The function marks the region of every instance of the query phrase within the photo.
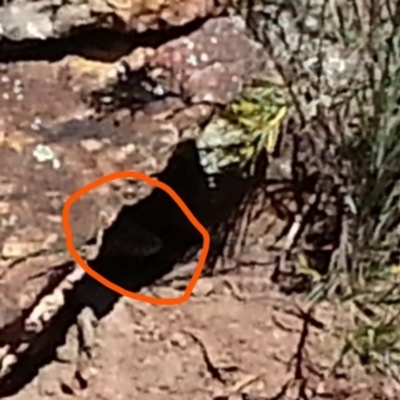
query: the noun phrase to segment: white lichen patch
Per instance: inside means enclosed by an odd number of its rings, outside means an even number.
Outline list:
[[[61,163],[59,159],[58,159],[53,151],[49,146],[40,144],[35,147],[35,148],[32,154],[34,158],[37,162],[42,163],[50,162],[52,166],[54,169],[58,169],[61,167]]]
[[[54,153],[50,147],[45,145],[40,144],[35,147],[35,148],[33,152],[33,156],[37,162],[42,163],[49,161],[52,161],[55,157]]]

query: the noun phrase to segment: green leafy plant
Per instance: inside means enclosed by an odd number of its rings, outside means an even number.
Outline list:
[[[241,171],[248,170],[251,176],[257,159],[263,150],[270,154],[274,151],[281,125],[288,112],[289,104],[284,100],[279,88],[266,82],[258,82],[257,85],[249,86],[230,104],[214,116],[201,133],[198,143],[201,156],[206,169],[215,174],[225,169],[235,168]]]

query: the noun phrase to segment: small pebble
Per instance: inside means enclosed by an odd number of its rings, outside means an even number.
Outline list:
[[[203,103],[204,102],[212,103],[214,100],[214,95],[211,93],[209,92],[205,94],[204,95],[202,99]]]
[[[185,335],[183,333],[179,332],[175,332],[170,339],[170,341],[171,345],[184,349],[187,347],[187,339]]]
[[[0,361],[6,356],[10,349],[10,345],[5,345],[1,347],[0,348]]]
[[[6,218],[2,218],[1,221],[1,227],[4,228],[13,227],[16,223],[18,219],[19,218],[15,215],[13,214]]]
[[[61,167],[61,163],[60,160],[56,159],[53,159],[52,162],[53,169],[59,169]]]
[[[9,372],[11,368],[17,361],[17,357],[13,354],[7,354],[3,359],[1,365],[0,372],[0,376],[3,376]]]
[[[101,98],[101,102],[104,104],[111,104],[113,102],[113,98],[110,96],[104,96]]]
[[[202,53],[200,56],[200,60],[203,62],[207,62],[209,61],[209,57],[207,53]]]
[[[21,80],[20,79],[16,79],[14,82],[14,88],[22,88],[23,85]]]
[[[153,93],[157,96],[163,96],[165,94],[165,90],[164,89],[161,85],[157,85],[153,90]]]
[[[33,253],[41,249],[41,244],[37,242],[22,242],[16,237],[11,236],[5,240],[3,246],[1,254],[5,258],[17,258],[26,256],[28,254]]]
[[[0,201],[0,214],[8,214],[10,211],[11,207],[9,202],[4,201]]]
[[[107,77],[109,80],[116,81],[119,75],[119,73],[118,68],[111,68],[107,73]]]
[[[126,145],[122,148],[122,149],[125,154],[129,155],[135,152],[136,150],[136,146],[134,145],[136,144],[130,143]]]
[[[80,144],[87,152],[96,152],[102,149],[104,145],[101,141],[94,139],[85,139],[81,141]]]
[[[193,290],[193,296],[198,297],[203,297],[207,296],[213,292],[214,288],[214,283],[211,279],[202,278],[197,281],[197,282]]]
[[[36,117],[31,125],[31,129],[37,131],[39,131],[42,125],[42,122],[41,118],[37,117]]]

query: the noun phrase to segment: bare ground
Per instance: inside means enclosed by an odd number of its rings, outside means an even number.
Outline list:
[[[340,313],[330,305],[319,306],[311,319],[305,300],[299,295],[285,296],[270,280],[274,258],[266,249],[274,236],[286,225],[267,210],[250,226],[250,233],[240,258],[233,260],[228,272],[223,275],[201,278],[190,300],[182,305],[171,307],[153,306],[121,297],[110,312],[92,329],[90,322],[92,318],[85,309],[80,320],[69,328],[64,343],[58,347],[56,357],[50,357],[43,365],[36,376],[17,390],[4,391],[4,395],[16,400],[53,398],[124,399],[245,399],[250,400],[306,398],[311,399],[391,399],[400,398],[393,382],[381,381],[350,370],[334,377],[330,373],[343,343],[333,335]],[[84,142],[87,126],[80,130],[74,126],[53,140],[62,160],[68,168],[60,167],[65,177],[60,178],[60,171],[35,163],[31,156],[34,148],[43,139],[31,126],[38,116],[44,124],[56,122],[61,114],[65,120],[85,115],[86,110],[70,83],[60,83],[59,68],[45,63],[14,63],[0,73],[0,101],[2,130],[10,135],[0,149],[0,171],[5,183],[8,177],[17,177],[18,190],[4,183],[0,210],[2,217],[1,242],[9,236],[9,232],[40,227],[40,239],[23,232],[25,242],[42,243],[52,234],[53,240],[63,240],[62,231],[57,231],[63,198],[89,181],[109,172],[130,168],[131,160],[120,150],[131,143],[140,143],[141,137],[135,138],[133,126],[143,124],[143,120],[132,122],[130,115],[122,115],[117,126],[107,119],[96,126],[95,141]],[[28,291],[32,274],[66,261],[65,253],[57,261],[51,260],[52,254],[34,258],[23,268],[19,269],[21,287],[8,287],[9,293],[0,305],[4,307],[23,290]],[[99,209],[113,202],[111,191],[82,206],[84,211],[77,212],[76,230],[80,232],[90,225],[87,218],[96,217]],[[182,288],[172,283],[143,290],[164,297],[176,297]],[[160,124],[145,118],[147,139],[161,130]],[[9,250],[13,257],[29,258],[34,248]],[[6,271],[2,281],[10,280],[13,271],[6,262],[0,270]],[[42,188],[47,186],[55,200],[51,203]],[[25,84],[22,92],[15,90],[19,78]],[[88,331],[83,337],[90,342],[82,343],[82,324]],[[150,160],[143,154],[136,166]],[[271,220],[275,222],[272,232],[267,229]],[[174,134],[163,131],[164,139]],[[12,306],[2,314],[14,312]],[[20,199],[24,192],[27,203]],[[92,232],[83,234],[86,239]],[[18,367],[24,369],[23,361]]]
[[[286,399],[309,398],[315,399],[332,398],[370,399],[397,398],[390,386],[382,388],[379,382],[345,377],[340,379],[327,376],[341,341],[332,339],[329,327],[333,314],[327,310],[320,310],[315,316],[321,324],[325,324],[327,332],[311,325],[303,349],[302,340],[306,321],[297,315],[292,301],[275,290],[263,270],[258,273],[241,273],[224,277],[204,279],[199,282],[197,292],[186,304],[172,307],[153,306],[122,298],[110,314],[102,320],[89,347],[93,358],[83,366],[84,355],[79,351],[77,327],[73,326],[68,333],[66,343],[57,350],[58,359],[44,367],[35,379],[12,398],[19,399],[59,398],[120,399],[136,398],[151,399],[191,398],[196,399],[264,399],[281,398]],[[159,293],[164,296],[174,296],[173,289],[167,287]],[[232,294],[231,285],[238,285],[242,300],[238,299],[238,293]]]

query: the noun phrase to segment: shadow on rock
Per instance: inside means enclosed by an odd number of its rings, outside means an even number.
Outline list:
[[[172,270],[177,263],[191,260],[202,247],[202,237],[169,195],[160,189],[154,189],[150,195],[133,206],[124,206],[113,225],[105,231],[102,245],[98,257],[90,263],[91,267],[112,282],[129,290],[136,292],[142,288],[150,285]],[[178,194],[199,221],[209,230],[211,238],[210,250],[205,272],[212,270],[217,259],[222,253],[228,237],[227,233],[231,230],[238,215],[238,211],[249,188],[247,181],[241,181],[233,177],[220,177],[220,189],[211,191],[206,184],[206,177],[203,173],[199,161],[197,150],[193,141],[187,141],[178,145],[165,170],[159,174],[158,179],[167,184]],[[30,348],[21,356],[17,368],[0,383],[0,397],[13,395],[36,376],[40,368],[56,359],[56,349],[65,342],[66,332],[76,321],[77,316],[83,308],[89,306],[94,312],[98,319],[105,317],[113,308],[120,296],[86,275],[66,296],[65,304],[48,327],[32,339]],[[158,238],[163,245],[156,251],[151,247],[154,243],[153,237]],[[141,231],[146,231],[147,237],[138,236]],[[148,256],[145,255],[150,244]],[[139,230],[134,227],[140,226]]]
[[[107,62],[114,62],[127,55],[139,47],[149,47],[156,48],[162,44],[179,37],[188,35],[193,31],[197,30],[204,22],[204,20],[199,19],[182,26],[168,28],[161,31],[157,30],[149,30],[143,33],[124,33],[107,29],[87,29],[77,30],[67,37],[54,39],[40,40],[25,40],[13,42],[3,39],[0,44],[0,62],[33,61],[39,61],[41,60],[53,62],[58,61],[69,55],[75,55],[84,57],[89,59]]]

